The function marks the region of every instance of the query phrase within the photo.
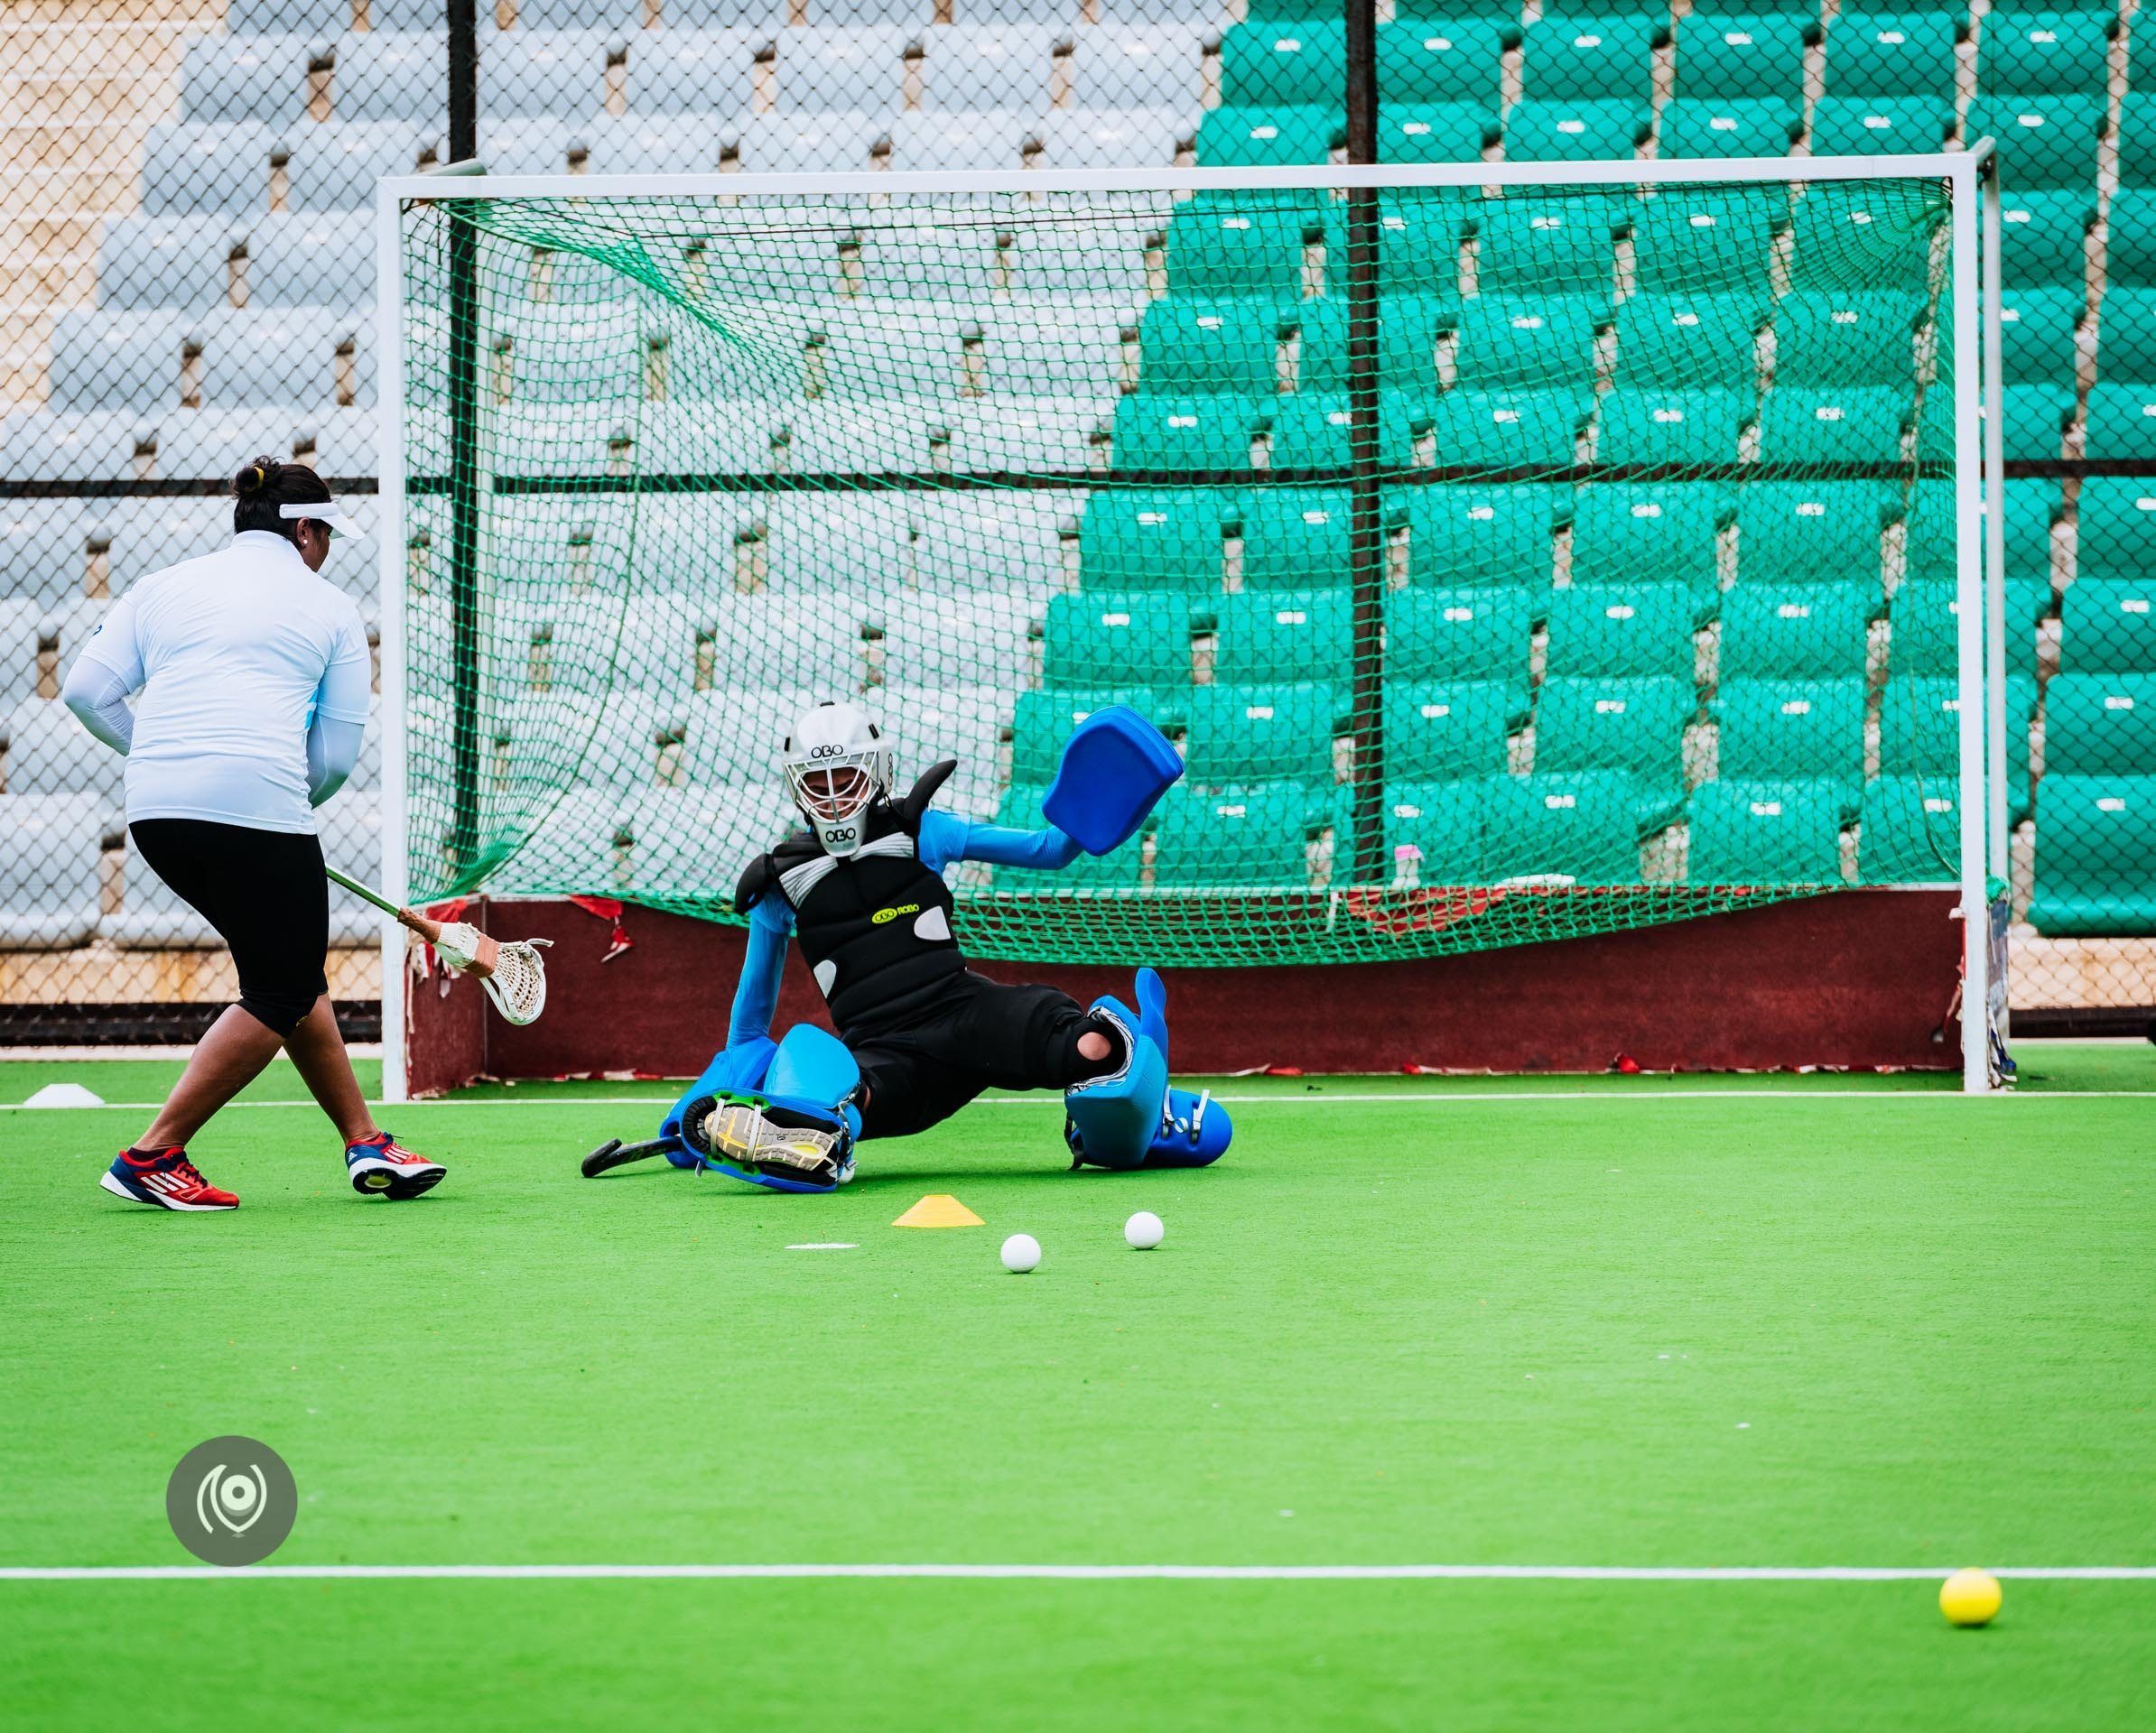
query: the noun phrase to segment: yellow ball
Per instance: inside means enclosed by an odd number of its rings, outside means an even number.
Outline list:
[[[1968,1567],[1956,1571],[1942,1583],[1938,1601],[1944,1616],[1956,1626],[1969,1627],[1984,1626],[1999,1612],[2003,1595],[1999,1581],[1986,1571]]]

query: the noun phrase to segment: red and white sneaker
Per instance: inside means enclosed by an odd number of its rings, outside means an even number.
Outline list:
[[[347,1148],[348,1172],[354,1190],[363,1195],[382,1196],[396,1201],[416,1198],[444,1179],[446,1169],[397,1145],[390,1134],[384,1132]]]
[[[236,1195],[209,1185],[181,1148],[176,1147],[140,1157],[123,1150],[100,1179],[102,1188],[118,1197],[170,1210],[203,1211],[233,1209],[239,1203]]]

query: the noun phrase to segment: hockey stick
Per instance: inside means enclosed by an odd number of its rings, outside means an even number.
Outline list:
[[[395,904],[334,868],[324,866],[328,878],[388,914],[436,949],[444,964],[452,970],[468,970],[479,980],[506,1022],[520,1025],[534,1022],[545,1006],[546,987],[543,960],[537,952],[553,942],[543,939],[503,944],[464,922],[438,922]]]
[[[660,1154],[674,1145],[674,1139],[663,1137],[625,1145],[618,1139],[609,1141],[587,1155],[581,1163],[581,1172],[585,1178],[594,1178],[612,1169]]]

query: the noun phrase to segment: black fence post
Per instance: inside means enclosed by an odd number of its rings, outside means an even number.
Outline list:
[[[478,602],[478,331],[476,232],[451,204],[448,227],[450,492],[451,521],[450,577],[452,717],[452,821],[449,847],[455,872],[468,873],[477,862],[479,832],[479,718],[480,643]],[[478,0],[447,0],[450,162],[468,162],[477,159],[478,81]]]
[[[1347,331],[1351,473],[1350,554],[1352,586],[1353,669],[1351,731],[1355,744],[1353,800],[1353,882],[1369,885],[1383,882],[1384,676],[1381,653],[1386,578],[1380,470],[1378,254],[1380,230],[1377,190],[1354,187],[1347,193]],[[1377,162],[1378,102],[1375,0],[1345,0],[1346,141],[1349,163],[1360,166]]]

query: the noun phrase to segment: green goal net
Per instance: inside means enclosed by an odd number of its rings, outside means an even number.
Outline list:
[[[776,762],[790,721],[824,697],[860,701],[895,739],[902,784],[942,757],[958,761],[942,802],[967,818],[1033,826],[1069,730],[1104,704],[1138,708],[1181,747],[1187,774],[1128,848],[1055,874],[961,866],[962,937],[984,957],[1199,964],[1371,960],[1600,932],[1856,884],[1953,881],[1959,838],[1954,412],[1946,182],[1932,180],[1340,189],[1076,190],[761,193],[747,180],[710,194],[452,198],[405,203],[402,221],[404,829],[412,893],[600,893],[723,921],[741,866],[793,825]]]

